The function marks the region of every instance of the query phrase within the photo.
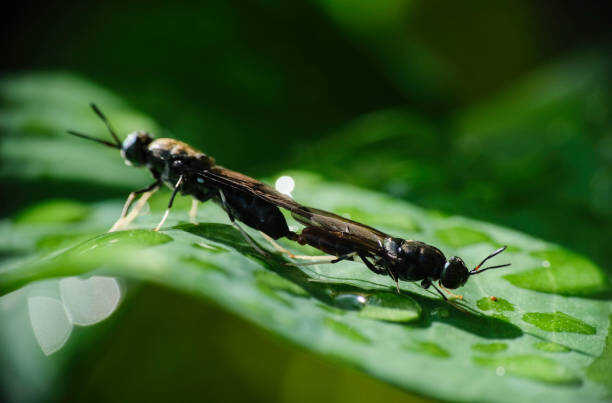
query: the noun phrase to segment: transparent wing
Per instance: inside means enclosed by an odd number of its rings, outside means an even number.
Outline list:
[[[388,235],[369,226],[356,222],[335,214],[322,210],[304,206],[294,200],[288,196],[279,192],[269,185],[247,176],[220,166],[215,166],[208,170],[195,172],[194,174],[209,182],[214,186],[222,188],[227,188],[250,193],[264,200],[289,211],[296,220],[308,226],[315,226],[343,234],[356,242],[368,244],[372,250],[382,248],[382,243]]]

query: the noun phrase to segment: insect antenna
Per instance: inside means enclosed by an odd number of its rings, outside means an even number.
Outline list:
[[[104,122],[110,133],[116,142],[119,147],[120,149],[121,147],[121,142],[118,137],[112,126],[107,118],[101,111],[97,106],[96,104],[92,103],[90,103],[90,105],[93,110],[101,119]]]
[[[70,130],[66,131],[72,135],[79,137],[97,142],[112,148],[121,149],[120,145],[115,144],[107,141],[95,138],[85,134]]]
[[[498,249],[486,257],[469,273],[470,275],[477,274],[481,273],[487,270],[492,269],[510,266],[511,264],[509,263],[500,265],[490,266],[479,270],[482,265],[488,260],[503,252],[507,247],[508,246],[502,246],[502,247]]]

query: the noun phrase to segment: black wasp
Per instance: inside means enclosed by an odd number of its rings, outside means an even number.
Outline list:
[[[310,260],[314,263],[326,262],[331,263],[359,259],[376,274],[389,275],[396,283],[399,293],[399,281],[421,281],[421,286],[426,289],[432,286],[443,298],[448,299],[435,285],[434,280],[443,288],[453,289],[463,286],[471,276],[490,269],[510,266],[506,264],[481,268],[485,262],[503,251],[505,247],[500,248],[488,256],[472,270],[468,269],[461,258],[454,256],[447,259],[438,248],[419,241],[396,238],[368,226],[325,211],[303,206],[268,185],[242,174],[216,165],[214,159],[177,140],[165,138],[155,139],[143,132],[132,133],[121,143],[104,115],[92,104],[94,110],[107,126],[116,143],[109,142],[71,131],[73,135],[96,141],[111,147],[120,149],[127,164],[148,167],[156,181],[148,187],[131,193],[127,200],[120,218],[113,228],[119,228],[131,220],[127,212],[136,195],[140,193],[147,195],[158,189],[162,182],[169,186],[173,191],[168,207],[156,230],[160,229],[167,217],[174,198],[179,191],[203,202],[212,198],[224,208],[232,222],[258,251],[263,253],[234,220],[238,220],[259,231],[280,251],[294,258]],[[273,241],[282,237],[314,247],[332,256],[295,256]],[[300,234],[290,231],[279,207],[289,210],[295,219],[305,225]]]
[[[260,182],[242,175],[230,176],[212,169],[201,173],[208,181],[216,182],[218,186],[247,191],[275,205],[289,210],[294,218],[305,226],[299,235],[291,231],[284,236],[301,244],[307,244],[332,256],[295,256],[269,238],[269,240],[278,250],[293,258],[313,260],[312,265],[323,262],[335,263],[345,260],[359,259],[372,271],[377,274],[390,276],[396,283],[399,294],[399,280],[408,281],[420,281],[422,288],[426,289],[431,286],[446,300],[446,296],[434,285],[435,280],[444,289],[453,289],[463,286],[471,276],[491,269],[509,266],[509,263],[482,268],[483,264],[488,260],[504,251],[506,247],[501,247],[486,257],[474,269],[469,270],[463,260],[456,256],[446,259],[445,255],[437,248],[422,242],[393,237],[371,227],[326,211],[303,206],[287,196]]]
[[[285,219],[277,206],[254,194],[251,189],[220,186],[215,182],[208,181],[200,173],[212,171],[217,175],[244,181],[249,180],[261,186],[263,191],[272,191],[267,185],[225,168],[215,165],[215,159],[209,156],[183,142],[169,138],[153,138],[149,133],[138,131],[130,134],[121,142],[109,121],[95,104],[91,104],[93,111],[100,117],[107,127],[114,141],[110,142],[92,137],[75,131],[68,131],[70,134],[100,143],[119,150],[126,164],[133,166],[143,166],[149,169],[154,179],[152,184],[142,189],[130,193],[119,218],[110,231],[122,229],[135,218],[148,199],[163,183],[173,191],[164,215],[155,230],[159,230],[167,218],[177,193],[192,196],[193,202],[190,215],[194,220],[198,201],[202,203],[211,199],[221,205],[227,213],[232,223],[236,226],[251,245],[261,253],[266,254],[235,221],[238,220],[274,239],[287,236],[290,232]],[[141,198],[132,211],[129,210],[136,197],[141,194]]]

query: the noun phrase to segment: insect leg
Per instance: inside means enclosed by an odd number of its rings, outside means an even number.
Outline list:
[[[131,192],[123,207],[120,219],[124,218],[127,214],[130,207],[133,201],[137,195],[150,191],[155,188],[159,186],[161,182],[157,179],[154,183],[147,187],[142,189]]]
[[[449,303],[449,304],[458,309],[466,313],[470,313],[468,311],[453,301],[448,299],[435,285],[436,284],[432,283],[431,286],[441,295],[445,302]],[[447,291],[449,291],[445,289],[439,281],[440,286]],[[449,292],[452,296],[456,295]],[[458,296],[456,297],[461,297],[462,300],[462,296]]]
[[[398,295],[402,294],[401,293],[399,285],[399,278],[387,267],[385,267],[386,270],[388,275],[396,282],[396,287]]]
[[[191,223],[193,224],[197,224],[197,220],[196,219],[199,202],[197,199],[193,198],[192,200],[192,204],[191,208],[189,212],[189,218]]]
[[[219,189],[220,199],[221,197],[222,204],[233,226],[237,228],[248,243],[252,247],[259,253],[265,257],[268,256],[268,253],[261,249],[245,230],[237,223],[227,203],[223,190]]]
[[[447,293],[451,296],[458,299],[463,299],[463,297],[462,295],[458,295],[453,293],[442,285],[440,281],[438,281],[438,285]]]
[[[445,301],[448,301],[448,298],[444,295],[440,289],[435,286],[436,285],[432,283],[431,285],[442,297]]]
[[[388,270],[384,269],[378,269],[375,265],[370,262],[365,254],[359,252],[359,256],[365,265],[372,271],[377,274],[386,274]]]
[[[175,197],[179,190],[183,180],[183,175],[181,175],[178,180],[175,186],[172,194],[167,208],[162,219],[154,230],[155,231],[159,231],[162,226],[169,215],[170,209],[172,207]]]
[[[115,223],[108,232],[113,232],[121,229],[125,227],[131,223],[138,215],[148,200],[159,188],[159,184],[157,182],[156,186],[152,186],[148,188],[143,190],[142,196],[140,198],[136,203],[133,209],[125,216],[122,215]],[[126,204],[133,201],[134,197],[131,197],[133,193],[140,193],[141,191],[131,193]],[[133,199],[130,201],[130,197]],[[129,208],[129,204],[127,207]]]
[[[296,265],[303,266],[321,264],[329,263],[332,264],[337,263],[341,261],[346,260],[353,258],[357,254],[354,252],[348,254],[340,256],[328,255],[319,256],[299,255],[294,255],[295,259],[311,260],[308,262],[300,262]]]
[[[283,247],[279,244],[272,238],[268,235],[261,231],[260,232],[261,234],[275,249],[281,253],[286,255],[291,258],[295,258],[296,255],[293,254],[288,250]]]
[[[354,256],[355,256],[359,253],[355,252],[351,252],[343,255],[338,256],[337,259],[334,260],[330,263],[336,263],[340,262],[344,260],[353,260]]]

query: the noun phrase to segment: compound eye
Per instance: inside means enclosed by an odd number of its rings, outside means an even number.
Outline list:
[[[443,269],[441,275],[440,279],[444,287],[451,289],[457,288],[463,285],[467,280],[469,276],[469,272],[461,259],[456,257],[453,257],[448,260]]]
[[[135,132],[128,135],[124,141],[122,145],[122,155],[126,161],[128,161],[133,165],[140,165],[146,163],[145,148],[150,140],[149,136],[143,133]]]

